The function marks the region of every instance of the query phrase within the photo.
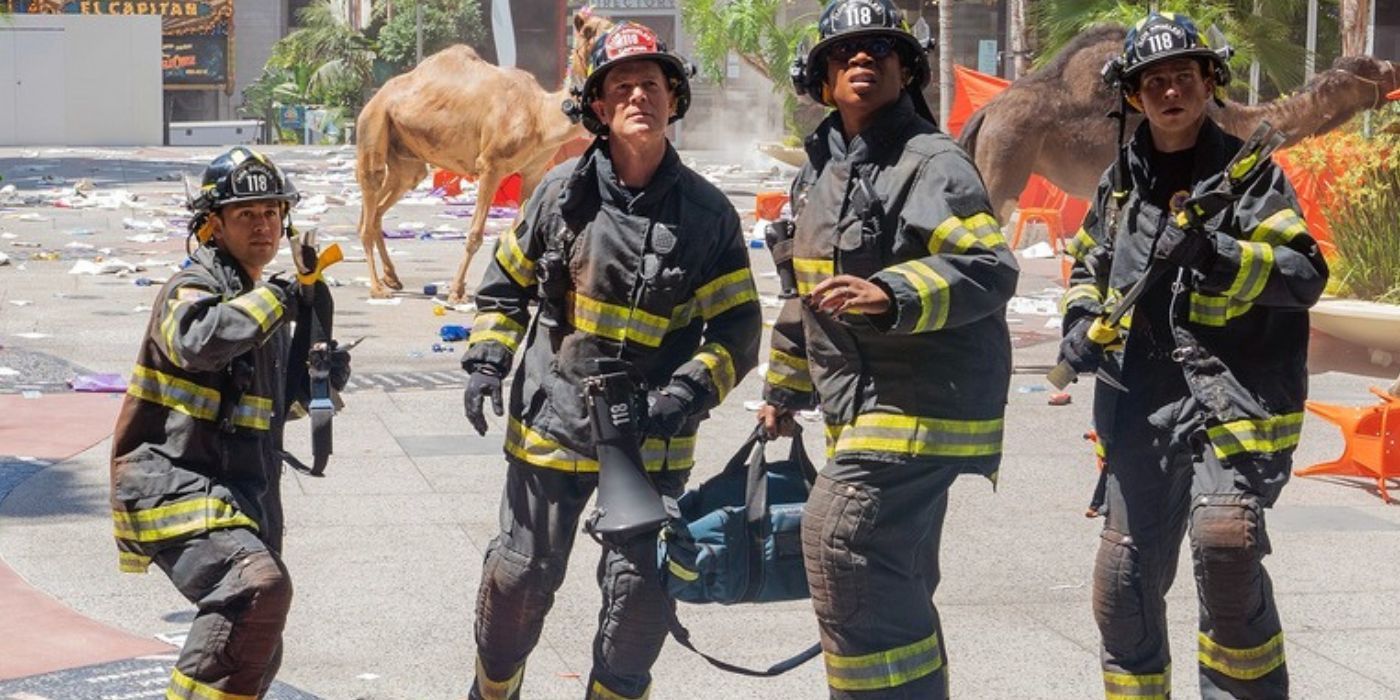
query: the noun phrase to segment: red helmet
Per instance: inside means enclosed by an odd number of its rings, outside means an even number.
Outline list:
[[[660,65],[676,98],[676,109],[669,122],[681,119],[688,109],[691,98],[689,79],[695,72],[694,66],[675,54],[670,52],[654,31],[643,25],[628,21],[616,25],[599,36],[590,51],[583,86],[573,88],[573,99],[565,104],[564,112],[576,121],[580,120],[589,131],[598,135],[606,134],[609,128],[596,118],[587,105],[598,97],[605,74],[616,65],[637,60],[652,60]]]

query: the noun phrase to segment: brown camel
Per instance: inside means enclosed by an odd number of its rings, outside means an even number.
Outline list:
[[[491,66],[466,45],[456,45],[432,55],[410,72],[387,81],[358,115],[357,178],[364,195],[358,233],[369,265],[371,297],[383,298],[402,288],[383,238],[382,222],[385,212],[427,175],[429,165],[477,177],[477,204],[470,224],[464,255],[451,285],[449,301],[456,304],[466,298],[465,278],[475,252],[481,247],[489,205],[502,181],[516,171],[522,175],[521,198],[528,198],[545,173],[559,146],[587,132],[566,117],[560,107],[568,95],[569,77],[559,91],[547,93],[528,72]],[[581,83],[587,51],[596,36],[612,25],[607,19],[580,11],[573,19],[575,49],[571,57],[570,76]],[[382,257],[384,274],[380,279],[375,264],[375,250]]]
[[[1101,26],[1085,31],[1068,44],[1050,63],[1018,80],[976,112],[969,120],[960,139],[984,177],[992,202],[1003,222],[1010,217],[1031,173],[1040,174],[1071,195],[1091,199],[1104,172],[1116,156],[1117,121],[1104,116],[1118,108],[1119,96],[1102,82],[1099,72],[1106,61],[1121,52],[1126,30],[1116,26]],[[1319,73],[1295,95],[1251,107],[1226,99],[1224,107],[1211,106],[1211,115],[1226,132],[1245,139],[1264,118],[1287,134],[1286,145],[1334,129],[1359,112],[1383,105],[1386,93],[1397,87],[1397,71],[1391,62],[1364,56],[1338,57],[1330,70]],[[1127,122],[1128,134],[1141,122],[1141,116],[1134,113]]]

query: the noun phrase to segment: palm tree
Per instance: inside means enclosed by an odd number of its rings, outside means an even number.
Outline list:
[[[1370,22],[1371,6],[1372,0],[1341,0],[1343,55],[1357,55],[1365,53],[1368,27]]]
[[[374,44],[361,33],[351,27],[337,0],[316,0],[298,12],[299,27],[276,43],[268,65],[275,68],[292,69],[314,67],[306,84],[306,100],[357,109],[363,104],[365,90],[372,86],[374,61],[376,57]]]
[[[1272,0],[1259,4],[1259,15],[1254,12],[1255,0],[1159,0],[1156,4],[1160,10],[1188,13],[1203,30],[1213,26],[1223,31],[1236,52],[1231,64],[1237,77],[1247,75],[1250,62],[1257,60],[1263,77],[1271,86],[1271,93],[1279,94],[1296,89],[1303,83],[1307,0]],[[1041,0],[1032,6],[1035,28],[1042,41],[1038,63],[1048,60],[1066,43],[1088,26],[1100,23],[1116,23],[1130,26],[1147,14],[1150,3],[1107,0]],[[1319,56],[1332,56],[1335,50],[1337,31],[1330,13],[1319,13]],[[1338,0],[1321,0],[1324,5],[1335,5]],[[1370,0],[1341,0],[1345,2],[1365,3]]]

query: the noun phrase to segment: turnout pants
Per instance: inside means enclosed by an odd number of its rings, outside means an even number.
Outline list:
[[[1288,455],[1224,465],[1216,457],[1187,398],[1147,416],[1122,418],[1117,440],[1108,447],[1108,512],[1095,563],[1093,606],[1102,639],[1102,664],[1107,698],[1169,698],[1171,689],[1165,598],[1175,575],[1182,537],[1189,532],[1199,603],[1198,661],[1201,696],[1207,700],[1222,698],[1287,698],[1288,684],[1281,627],[1263,557],[1270,552],[1263,509],[1272,505],[1288,476]]]
[[[166,697],[174,700],[234,697],[262,697],[275,678],[281,660],[281,637],[292,598],[291,579],[277,551],[249,528],[218,529],[165,548],[152,561],[167,574],[181,594],[197,606],[196,616],[175,666]]]
[[[820,631],[831,698],[935,699],[948,697],[946,655],[939,620],[932,598],[939,581],[939,546],[947,505],[947,491],[957,474],[953,468],[926,464],[850,463],[831,462],[820,473],[803,512],[802,540],[805,565]]]
[[[500,532],[488,546],[476,607],[475,635],[478,652],[471,697],[495,700],[519,698],[526,659],[537,644],[545,618],[562,583],[581,516],[598,483],[597,473],[576,473],[536,467],[511,459],[500,511]],[[655,538],[639,537],[621,550],[606,548],[598,563],[597,576],[603,600],[593,647],[593,663],[585,698],[615,700],[646,697],[651,681],[650,671],[668,633],[664,606],[673,605],[653,573],[657,566]],[[689,474],[689,469],[648,474],[662,495],[680,496]]]

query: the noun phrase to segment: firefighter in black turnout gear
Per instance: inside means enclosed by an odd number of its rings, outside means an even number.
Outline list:
[[[598,484],[599,465],[583,389],[594,360],[617,357],[630,365],[636,386],[647,393],[641,415],[643,461],[651,481],[662,495],[680,496],[692,465],[698,424],[756,364],[761,318],[738,215],[719,190],[682,164],[664,135],[667,123],[682,117],[689,103],[689,69],[644,26],[623,22],[599,37],[592,48],[587,77],[571,108],[597,137],[582,157],[559,166],[544,178],[515,229],[502,236],[476,298],[478,310],[462,365],[470,375],[465,395],[467,417],[478,432],[485,434],[484,401],[489,398],[497,415],[502,413],[502,381],[518,351],[522,356],[511,387],[505,441],[508,475],[500,513],[501,531],[487,550],[476,610],[477,663],[471,698],[519,698],[526,664],[563,577],[582,511]],[[645,698],[651,686],[651,670],[667,633],[665,606],[671,603],[655,578],[656,538],[637,537],[629,545],[605,547],[597,573],[603,597],[586,698]],[[540,303],[531,323],[530,302]]]
[[[291,602],[292,585],[280,555],[284,523],[279,488],[283,428],[290,404],[307,402],[306,388],[288,380],[299,373],[291,366],[289,322],[300,313],[302,290],[297,278],[261,275],[290,230],[290,210],[299,196],[280,169],[258,152],[239,146],[213,160],[204,174],[202,187],[192,204],[191,234],[201,242],[184,267],[159,292],[115,429],[111,467],[111,504],[122,571],[143,574],[153,562],[198,609],[164,697],[177,699],[262,697],[275,677],[281,657],[281,634]],[[338,391],[349,378],[349,354],[343,350],[332,353],[332,383]]]
[[[1094,416],[1107,470],[1107,515],[1095,564],[1094,609],[1102,640],[1105,697],[1167,698],[1172,688],[1164,597],[1174,580],[1182,537],[1189,533],[1199,600],[1199,684],[1203,698],[1283,698],[1289,695],[1283,636],[1263,558],[1271,550],[1264,519],[1287,480],[1303,417],[1309,325],[1307,309],[1320,297],[1329,272],[1301,217],[1293,189],[1273,162],[1245,159],[1239,168],[1226,168],[1243,144],[1220,129],[1206,113],[1207,103],[1229,80],[1227,47],[1209,45],[1189,18],[1175,13],[1153,13],[1129,31],[1122,56],[1109,64],[1104,74],[1146,118],[1125,146],[1120,162],[1106,173],[1083,228],[1067,247],[1076,260],[1069,289],[1063,298],[1064,332],[1060,356],[1079,372],[1107,372],[1126,392],[1103,380],[1096,383]],[[1166,271],[1140,297],[1107,349],[1092,330],[1126,291],[1155,268]]]
[[[803,514],[804,559],[820,629],[830,695],[834,698],[947,698],[946,651],[932,598],[939,579],[939,547],[949,487],[958,474],[973,473],[995,479],[1000,462],[1004,412],[1011,368],[1011,348],[1004,306],[1015,290],[1019,270],[992,213],[984,185],[967,155],[937,128],[920,91],[929,80],[928,40],[913,36],[890,0],[833,0],[819,19],[821,39],[793,70],[797,91],[836,109],[805,142],[809,160],[792,187],[796,228],[790,259],[800,298],[786,302],[774,331],[761,419],[769,432],[786,432],[791,412],[820,402],[826,425],[829,461],[817,480]]]

